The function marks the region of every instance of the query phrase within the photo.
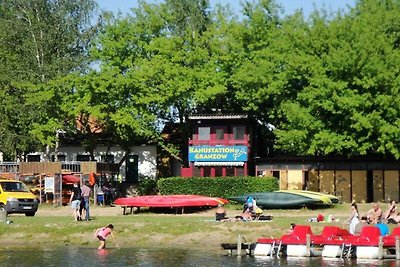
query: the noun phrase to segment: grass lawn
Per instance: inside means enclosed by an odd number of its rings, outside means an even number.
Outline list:
[[[98,228],[111,223],[115,226],[114,234],[121,247],[166,247],[164,246],[195,249],[220,249],[220,243],[236,243],[239,233],[249,242],[254,242],[260,237],[278,237],[287,232],[290,223],[311,225],[313,232],[320,233],[324,225],[337,225],[341,227],[348,228],[347,220],[350,214],[350,204],[339,204],[331,208],[312,210],[303,209],[295,210],[265,210],[263,215],[272,215],[274,219],[270,222],[261,221],[257,222],[215,222],[213,210],[184,214],[177,214],[154,213],[148,210],[137,214],[122,215],[119,207],[91,207],[92,220],[88,222],[73,222],[72,213],[69,207],[60,207],[56,208],[42,204],[37,214],[33,217],[26,217],[22,215],[11,215],[7,218],[13,221],[12,225],[3,223],[0,228],[0,241],[4,247],[21,246],[63,246],[67,245],[96,247],[99,243],[94,237],[94,231]],[[337,221],[329,223],[325,222],[319,223],[306,221],[312,217],[317,217],[318,213],[327,217],[331,214]],[[233,217],[241,212],[241,206],[227,205],[228,216]],[[372,204],[359,204],[360,214],[365,214]],[[382,204],[382,210],[386,210],[386,204]],[[391,229],[395,226],[390,225]]]

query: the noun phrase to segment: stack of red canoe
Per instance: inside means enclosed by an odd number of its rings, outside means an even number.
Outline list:
[[[218,204],[224,204],[228,203],[228,200],[221,198],[196,195],[149,195],[147,196],[142,196],[122,198],[118,198],[115,202],[116,205],[126,206],[133,207],[164,207],[168,208],[183,207],[203,207],[207,206],[212,207],[218,206]]]

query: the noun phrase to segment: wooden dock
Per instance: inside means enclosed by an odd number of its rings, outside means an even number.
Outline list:
[[[229,254],[233,255],[235,250],[237,255],[244,255],[242,254],[252,255],[255,247],[256,243],[246,243],[240,242],[242,243],[221,243],[221,247],[225,250],[229,250]]]

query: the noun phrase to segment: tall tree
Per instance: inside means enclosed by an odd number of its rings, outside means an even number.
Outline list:
[[[108,109],[103,111],[108,113],[109,120],[107,124],[114,129],[121,141],[140,136],[160,141],[159,132],[159,125],[167,121],[173,121],[177,120],[183,123],[194,107],[194,96],[199,89],[203,87],[208,74],[203,67],[209,58],[207,47],[204,46],[204,36],[209,24],[208,1],[190,1],[180,0],[157,4],[149,4],[140,0],[138,7],[132,10],[134,14],[121,18],[108,18],[106,28],[99,37],[98,42],[93,52],[94,58],[100,62],[99,71],[91,77],[101,83],[108,80],[114,80],[114,90],[107,93],[110,105]]]
[[[57,0],[30,0],[0,1],[0,26],[2,30],[0,34],[0,91],[9,97],[0,99],[0,112],[6,121],[2,123],[0,133],[8,142],[0,144],[0,151],[6,152],[6,158],[10,159],[38,149],[42,145],[49,145],[54,144],[57,129],[62,126],[62,115],[57,107],[61,98],[57,97],[57,92],[52,92],[47,90],[41,91],[42,85],[57,77],[63,76],[73,71],[83,71],[88,66],[87,53],[91,39],[95,36],[97,27],[93,24],[96,7],[95,1],[89,0],[69,0],[65,1]],[[25,141],[20,141],[21,136]]]
[[[239,69],[237,78],[242,88],[251,88],[250,92],[240,92],[240,97],[247,102],[249,110],[265,110],[266,116],[275,127],[274,133],[276,138],[275,147],[281,151],[304,155],[366,155],[376,154],[400,158],[398,137],[400,133],[398,114],[400,110],[398,88],[399,67],[395,64],[399,57],[397,26],[400,20],[399,2],[392,0],[384,1],[366,0],[357,2],[357,6],[345,14],[338,13],[327,16],[327,12],[315,12],[307,23],[299,13],[285,19],[269,45],[250,53],[251,58],[257,58]],[[248,67],[252,67],[251,75],[245,76]]]

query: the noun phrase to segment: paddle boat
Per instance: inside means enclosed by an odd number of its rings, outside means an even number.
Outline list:
[[[287,256],[299,257],[323,256],[325,245],[329,244],[336,245],[342,244],[344,239],[351,236],[349,232],[336,226],[325,226],[321,234],[317,235],[313,234],[310,225],[296,225],[294,228],[292,233],[284,235],[280,239],[272,238],[261,238],[257,240],[254,251],[254,255],[270,256],[279,254],[280,253]],[[324,252],[326,256],[332,255],[334,251],[328,250]],[[337,251],[335,255],[339,253]]]
[[[393,229],[392,233],[388,236],[381,236],[381,231],[377,226],[371,225],[362,228],[360,235],[352,235],[346,230],[336,226],[325,226],[321,234],[317,235],[313,234],[310,226],[306,225],[296,225],[292,233],[284,235],[280,238],[259,238],[255,244],[253,254],[256,256],[276,256],[281,255],[291,257],[306,257],[321,256],[327,258],[339,258],[376,259],[390,258],[400,260],[400,226]]]

